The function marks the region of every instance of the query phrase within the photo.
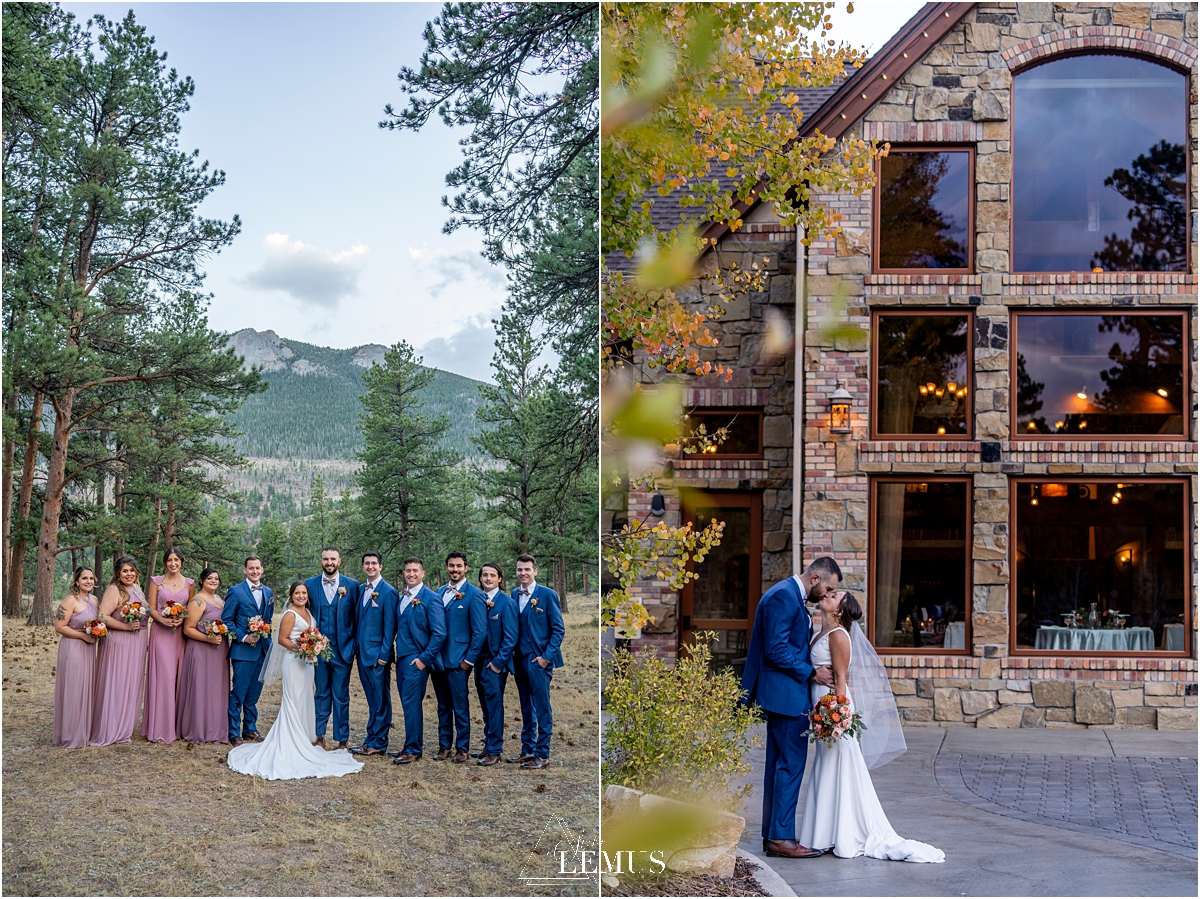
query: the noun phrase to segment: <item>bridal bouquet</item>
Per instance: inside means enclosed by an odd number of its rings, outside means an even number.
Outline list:
[[[227,637],[230,632],[228,626],[220,619],[212,619],[203,624],[201,630],[208,636]]]
[[[107,626],[103,619],[95,618],[86,621],[83,625],[82,630],[85,635],[101,638],[106,637],[108,633]]]
[[[332,651],[329,644],[329,639],[313,626],[302,631],[296,642],[295,654],[311,665],[315,665],[318,659],[329,661],[332,656]]]
[[[249,636],[253,637],[252,642],[255,642],[262,637],[271,635],[271,624],[267,622],[260,616],[253,616],[248,623]]]
[[[865,726],[860,713],[852,712],[846,696],[831,693],[821,697],[810,713],[811,726],[805,733],[810,742],[819,741],[828,747],[832,747],[836,740],[847,734],[860,739]]]
[[[185,606],[177,602],[172,601],[167,603],[162,609],[160,614],[165,618],[173,620],[186,618],[187,614],[187,610]]]
[[[129,623],[137,623],[148,614],[148,609],[144,601],[140,600],[129,600],[120,607],[119,614],[122,619]]]

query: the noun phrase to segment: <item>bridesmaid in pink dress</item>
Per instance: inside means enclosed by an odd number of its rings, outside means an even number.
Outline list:
[[[154,622],[150,628],[144,711],[141,733],[149,741],[172,743],[176,738],[176,699],[178,680],[184,654],[183,619],[165,617],[160,613],[167,604],[175,602],[185,607],[193,594],[193,581],[182,576],[181,570],[184,560],[180,552],[172,546],[164,554],[165,575],[152,577],[148,590],[149,613]]]
[[[60,636],[55,674],[55,689],[52,745],[79,749],[88,745],[93,708],[97,637],[83,633],[82,628],[88,620],[98,618],[98,600],[90,593],[97,580],[91,568],[82,567],[75,570],[70,592],[64,599],[55,613],[54,628]]]
[[[180,739],[198,743],[228,743],[228,709],[230,686],[229,646],[227,637],[210,637],[199,628],[208,622],[221,619],[224,602],[214,594],[220,585],[220,577],[214,568],[204,568],[199,577],[200,589],[188,605],[188,616],[183,628],[186,642],[177,698],[177,732]]]
[[[113,579],[100,601],[100,615],[107,623],[109,634],[101,643],[98,650],[95,699],[90,745],[106,745],[131,741],[141,704],[147,647],[144,619],[130,624],[119,617],[121,605],[130,600],[145,600],[138,584],[137,560],[127,555],[116,559]]]

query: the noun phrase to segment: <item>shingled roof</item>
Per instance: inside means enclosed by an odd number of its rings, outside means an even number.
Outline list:
[[[828,87],[795,89],[799,107],[804,114],[800,131],[802,138],[818,130],[828,136],[839,138],[874,105],[957,24],[975,3],[928,3],[858,70],[848,67],[846,76]],[[695,212],[679,205],[677,195],[673,193],[663,197],[652,197],[651,218],[657,230],[669,231]],[[610,270],[631,270],[635,262],[622,254],[608,254],[606,261]],[[701,232],[704,237],[718,239],[730,231],[724,223],[711,223]],[[744,214],[759,204],[760,184],[749,201],[738,204],[737,208]],[[733,186],[734,180],[723,175],[716,175],[723,187]],[[784,105],[772,104],[772,112],[785,110]]]

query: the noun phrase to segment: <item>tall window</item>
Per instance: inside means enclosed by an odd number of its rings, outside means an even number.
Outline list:
[[[972,255],[972,150],[966,149],[935,149],[893,149],[879,162],[876,266],[878,270],[947,270],[970,271]]]
[[[874,644],[881,649],[908,650],[969,651],[966,627],[969,616],[970,481],[966,479],[907,480],[880,478],[872,480],[873,544],[870,629]]]
[[[1185,312],[1160,314],[1051,314],[1029,313],[1014,315],[1016,355],[1014,385],[1015,436],[1044,436],[1093,437],[1103,435],[1132,435],[1179,438],[1185,435]]]
[[[1187,266],[1187,79],[1182,73],[1142,59],[1112,55],[1062,57],[1019,73],[1014,80],[1013,119],[1013,270],[1020,272],[1124,271],[1185,271]]]
[[[712,407],[694,409],[686,415],[685,432],[695,436],[699,452],[698,457],[712,456],[726,458],[763,458],[762,438],[763,412],[761,408],[742,408]]]
[[[1026,650],[1140,652],[1156,651],[1186,652],[1189,525],[1183,481],[1074,481],[1014,480],[1015,532],[1015,647]]]
[[[876,313],[874,325],[876,352],[872,353],[874,396],[873,433],[879,437],[928,436],[960,439],[970,437],[973,401],[968,365],[972,339],[970,314],[931,312],[915,313]]]

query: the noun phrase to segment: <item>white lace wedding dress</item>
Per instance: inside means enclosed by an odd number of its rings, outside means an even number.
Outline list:
[[[315,737],[315,707],[314,686],[315,668],[293,653],[278,647],[284,656],[282,660],[282,698],[279,714],[262,743],[245,743],[230,750],[227,763],[230,770],[271,780],[300,779],[314,777],[338,777],[360,771],[364,766],[345,750],[327,751],[312,744]],[[294,642],[311,623],[293,608],[294,624],[289,639]]]
[[[890,824],[878,799],[858,739],[842,736],[830,748],[817,741],[810,745],[808,790],[798,842],[804,846],[823,849],[832,847],[833,854],[842,858],[865,856],[885,860],[933,863],[944,862],[944,851],[927,844],[899,837]],[[814,667],[832,664],[827,634],[817,639],[811,648],[811,662]],[[813,681],[810,687],[813,703],[832,690]],[[853,696],[849,696],[851,707],[854,708]]]

